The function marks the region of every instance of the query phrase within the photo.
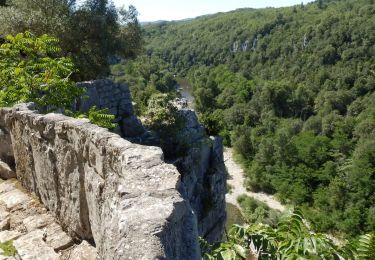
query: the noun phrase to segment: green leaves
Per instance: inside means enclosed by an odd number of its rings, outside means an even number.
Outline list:
[[[375,233],[369,233],[371,234],[367,234],[360,236],[358,246],[358,259],[362,259],[366,260],[375,259]]]
[[[48,111],[53,111],[62,108],[69,108],[74,99],[78,98],[82,95],[84,90],[76,86],[74,82],[70,80],[70,77],[75,70],[74,66],[69,58],[62,57],[58,57],[61,50],[57,39],[46,35],[38,37],[29,32],[16,34],[16,36],[8,35],[5,43],[0,46],[0,106],[11,106],[17,102],[35,102],[41,110]]]
[[[329,238],[325,234],[317,233],[311,230],[310,226],[299,209],[296,209],[282,220],[275,229],[263,224],[255,224],[247,226],[242,226],[234,225],[229,232],[227,241],[212,246],[202,239],[200,240],[203,257],[205,259],[259,259],[288,259],[374,259],[375,249],[375,236],[373,233],[361,236],[358,242],[350,243],[346,241],[342,241],[342,245],[337,245]]]
[[[70,109],[66,109],[64,112],[65,115],[76,118],[85,118],[89,119],[90,122],[104,128],[111,129],[115,129],[118,125],[115,121],[115,115],[110,114],[108,109],[106,108],[102,109],[98,109],[95,105],[89,109],[89,111],[85,113],[81,111],[71,111]]]
[[[17,252],[16,248],[13,245],[13,241],[11,240],[9,241],[7,241],[3,243],[0,243],[0,249],[4,251],[3,252],[2,255],[0,252],[0,257],[1,255],[8,256],[14,256]]]
[[[90,108],[88,114],[88,118],[90,121],[90,122],[102,127],[109,129],[113,129],[113,128],[117,127],[117,123],[114,122],[115,118],[115,116],[111,114],[108,113],[108,109],[98,109],[96,108],[98,107],[94,106]]]

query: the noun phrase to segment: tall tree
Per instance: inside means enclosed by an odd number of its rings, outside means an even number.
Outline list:
[[[86,0],[77,5],[75,0],[45,0],[41,1],[27,0],[12,0],[9,6],[4,7],[0,7],[0,23],[3,25],[0,29],[0,36],[3,37],[8,34],[16,34],[27,30],[32,32],[37,35],[47,34],[52,35],[60,39],[61,45],[63,50],[63,54],[71,56],[79,71],[73,76],[77,80],[85,80],[98,78],[108,75],[109,71],[109,61],[111,57],[115,55],[123,57],[133,57],[138,54],[142,44],[140,27],[136,17],[138,13],[132,5],[128,12],[126,9],[117,10],[112,1],[104,0]],[[130,18],[122,18],[125,16],[130,16]]]

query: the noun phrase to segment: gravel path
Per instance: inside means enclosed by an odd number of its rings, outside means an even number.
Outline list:
[[[232,192],[226,194],[226,202],[231,203],[235,205],[240,208],[237,201],[237,197],[243,194],[263,202],[267,204],[270,208],[281,211],[285,211],[285,207],[271,195],[263,193],[259,193],[251,192],[247,191],[244,185],[245,178],[244,173],[240,165],[235,162],[233,158],[233,152],[231,148],[224,148],[224,161],[228,172],[230,176],[228,179],[227,183],[232,186]]]

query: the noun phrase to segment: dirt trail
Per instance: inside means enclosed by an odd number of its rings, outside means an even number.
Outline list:
[[[244,173],[240,165],[235,162],[233,158],[233,152],[231,148],[225,148],[224,153],[224,161],[228,172],[230,176],[226,182],[232,186],[232,192],[226,194],[226,201],[235,205],[240,208],[237,201],[237,197],[243,194],[263,202],[267,204],[270,208],[281,211],[285,211],[285,207],[271,195],[263,193],[259,193],[251,192],[247,191],[244,185],[245,178]]]

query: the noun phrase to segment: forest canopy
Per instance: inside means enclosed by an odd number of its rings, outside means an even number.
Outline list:
[[[319,231],[331,232],[338,236],[354,236],[375,230],[375,23],[375,5],[373,0],[349,0],[333,1],[324,0],[285,8],[244,9],[200,17],[187,21],[157,23],[145,26],[146,53],[152,59],[161,59],[168,63],[172,72],[188,78],[194,89],[195,107],[209,134],[221,134],[227,146],[233,146],[242,159],[246,172],[248,189],[274,194],[285,203],[301,206],[306,216]]]
[[[132,58],[142,51],[142,39],[140,26],[137,17],[138,13],[134,6],[130,6],[128,9],[122,8],[116,8],[112,2],[107,0],[90,0],[80,1],[80,5],[74,0],[47,0],[43,1],[25,0],[7,0],[0,2],[0,40],[10,34],[14,35],[28,31],[38,36],[45,34],[52,36],[59,39],[62,50],[62,55],[70,57],[78,69],[72,77],[76,80],[90,80],[107,76],[110,73],[109,68],[111,61],[121,58]]]

